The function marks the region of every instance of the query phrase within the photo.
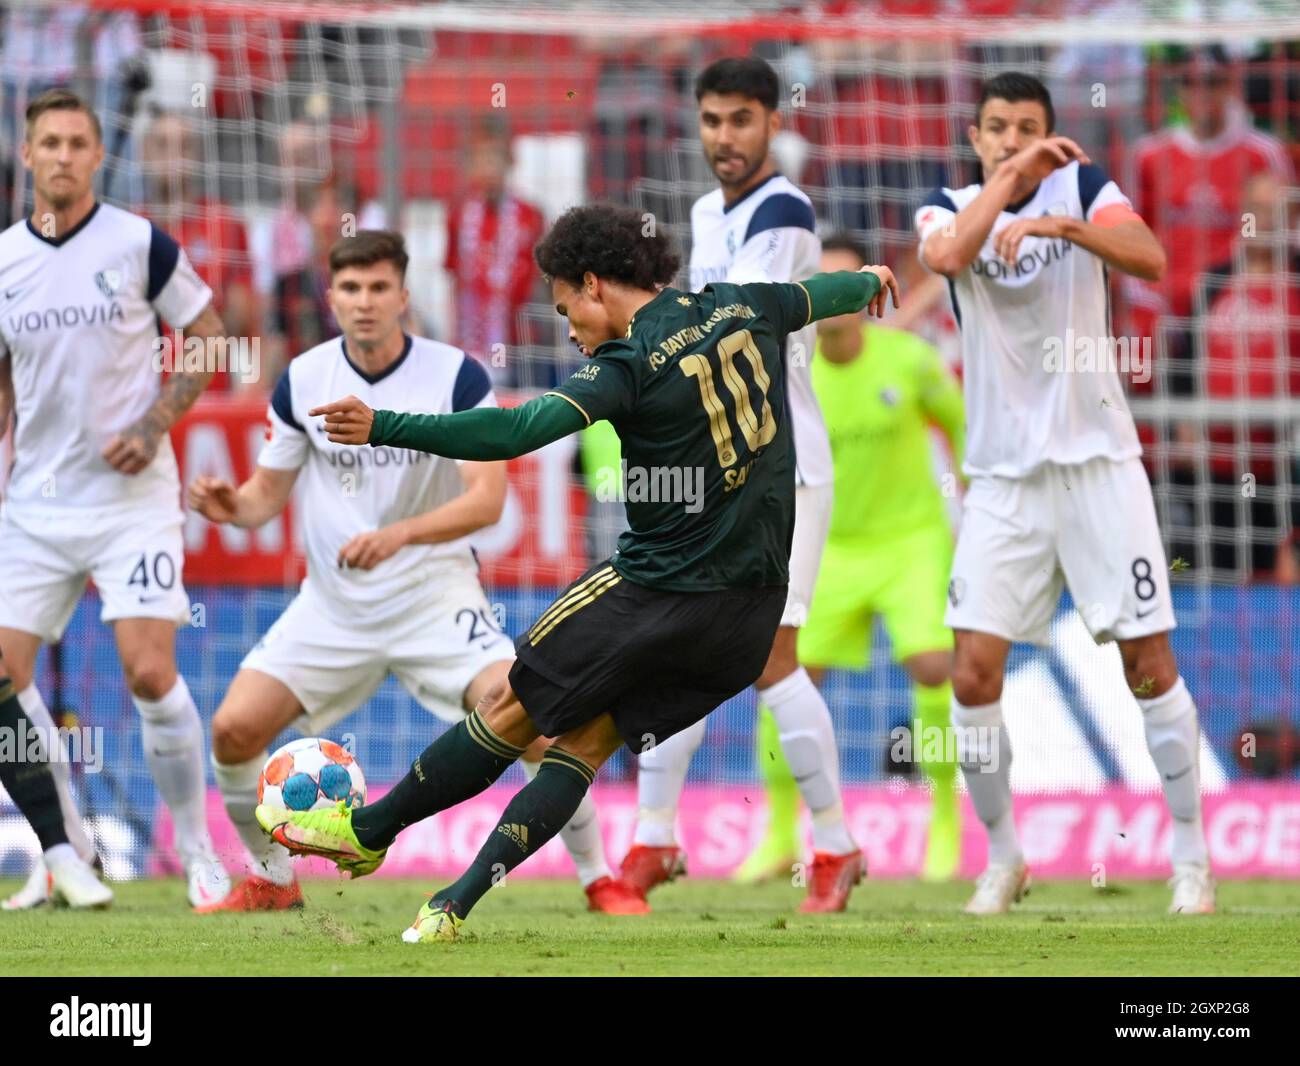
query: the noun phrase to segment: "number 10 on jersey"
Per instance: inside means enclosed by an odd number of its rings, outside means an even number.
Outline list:
[[[770,386],[770,378],[763,364],[761,355],[749,330],[742,330],[722,338],[717,347],[724,383],[734,399],[739,428],[749,450],[754,453],[774,439],[777,429],[767,394]],[[737,462],[730,420],[716,388],[712,364],[704,354],[687,355],[678,364],[684,374],[696,378],[720,465],[725,469]],[[743,354],[749,363],[762,397],[762,415],[756,415],[750,396],[749,388],[736,367],[735,360],[737,353]]]

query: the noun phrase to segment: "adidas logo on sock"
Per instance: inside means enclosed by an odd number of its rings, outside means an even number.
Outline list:
[[[507,825],[499,825],[497,831],[506,835],[524,851],[528,851],[528,829],[526,825],[512,824]]]

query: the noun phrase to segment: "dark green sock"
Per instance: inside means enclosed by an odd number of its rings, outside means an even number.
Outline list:
[[[59,799],[44,742],[40,742],[38,758],[32,761],[29,756],[36,753],[32,746],[33,735],[39,735],[19,703],[12,681],[0,677],[0,739],[0,781],[18,809],[34,830],[44,851],[68,841]]]
[[[474,796],[491,786],[525,750],[506,743],[489,728],[476,710],[464,720],[445,732],[416,759],[407,775],[388,793],[375,803],[362,806],[353,812],[352,826],[359,842],[368,849],[380,850],[388,847],[402,829]]]
[[[455,915],[464,918],[489,888],[549,841],[572,818],[594,777],[594,771],[581,760],[552,746],[546,753],[535,778],[512,799],[495,828],[464,875],[453,884],[435,894],[431,907],[450,902]]]

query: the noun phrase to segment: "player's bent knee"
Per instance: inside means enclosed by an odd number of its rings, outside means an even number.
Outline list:
[[[937,651],[923,652],[910,656],[905,660],[904,665],[914,682],[921,686],[932,687],[941,685],[951,678],[953,671],[953,658],[951,652],[935,650]]]
[[[174,663],[164,657],[151,656],[141,661],[127,662],[123,664],[127,686],[132,695],[140,699],[149,700],[160,700],[176,685],[178,675]]]
[[[952,677],[954,695],[958,702],[966,706],[980,706],[992,703],[1000,699],[1003,681],[1002,671],[992,669],[986,664],[971,660],[963,661],[960,656],[954,666]]]
[[[1178,675],[1176,662],[1166,634],[1162,633],[1119,643],[1127,683],[1138,698],[1152,698],[1162,695],[1176,683]]]
[[[266,729],[258,727],[248,710],[235,709],[224,703],[213,718],[211,746],[214,760],[223,765],[233,765],[245,762],[254,757],[264,750],[274,735],[266,736]]]
[[[622,744],[623,740],[610,714],[604,714],[556,739],[554,746],[584,761],[595,773]]]
[[[33,635],[11,630],[2,630],[0,637],[0,662],[4,673],[13,684],[16,690],[21,692],[31,684],[35,671],[35,662],[40,646],[40,639]]]
[[[504,682],[498,692],[479,706],[477,713],[493,732],[506,743],[525,749],[540,736],[508,682]]]

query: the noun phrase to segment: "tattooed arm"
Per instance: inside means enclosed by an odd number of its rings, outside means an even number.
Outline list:
[[[195,372],[181,371],[172,373],[162,387],[159,397],[141,419],[112,438],[103,450],[102,455],[108,463],[121,473],[128,475],[137,474],[152,462],[161,439],[192,405],[211,380],[213,373],[209,370]],[[221,318],[210,303],[194,321],[184,328],[184,335],[213,339],[223,337],[225,332]]]

